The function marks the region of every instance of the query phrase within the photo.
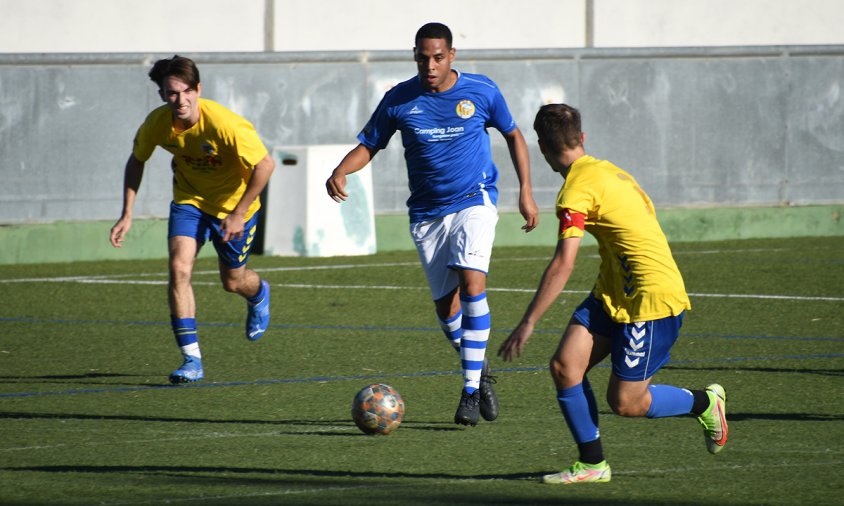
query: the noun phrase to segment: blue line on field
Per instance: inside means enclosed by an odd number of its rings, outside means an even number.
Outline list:
[[[358,380],[376,380],[386,378],[405,378],[456,375],[462,374],[462,371],[430,371],[428,372],[383,374],[375,375],[365,375],[277,379],[212,383],[196,383],[185,385],[154,385],[130,387],[103,388],[39,392],[25,392],[0,394],[0,398],[21,397],[30,397],[52,395],[67,395],[132,392],[169,389],[211,388],[281,384],[293,384]],[[715,360],[709,359],[685,360],[671,361],[670,365],[728,362],[746,362],[757,361],[825,359],[840,358],[844,357],[844,353],[834,354],[792,355],[772,357],[727,357]],[[545,371],[547,366],[537,367],[526,367],[498,368],[493,371],[497,373],[528,372]],[[600,368],[609,367],[609,364],[598,364]]]
[[[6,317],[0,317],[0,323],[21,323],[44,324],[77,325],[85,324],[102,325],[113,325],[170,326],[170,322],[158,321],[91,320],[77,319],[53,319]],[[294,324],[271,324],[270,329],[289,330],[358,330],[383,331],[441,332],[441,328],[423,327],[376,326]],[[736,339],[765,339],[811,341],[841,341],[843,338],[829,337],[739,335],[725,335],[694,333],[682,333],[680,338],[698,337]],[[243,323],[198,323],[198,327],[242,327]],[[551,333],[561,335],[564,329],[536,329],[533,333]],[[498,333],[509,333],[513,329],[497,328],[492,331]]]

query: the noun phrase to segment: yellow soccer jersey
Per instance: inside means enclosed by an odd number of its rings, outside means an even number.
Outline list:
[[[600,272],[593,291],[613,320],[622,323],[648,321],[676,315],[691,308],[682,277],[672,255],[666,238],[657,220],[653,204],[648,196],[631,175],[611,163],[586,155],[574,162],[558,195],[556,209],[562,220],[565,210],[585,215],[584,228],[597,239],[601,261]],[[584,234],[576,227],[561,228],[560,239]]]
[[[222,219],[233,211],[240,200],[251,177],[253,167],[266,156],[268,152],[251,123],[223,106],[212,101],[199,98],[200,120],[188,130],[177,132],[173,130],[171,110],[166,104],[152,111],[138,130],[134,142],[133,155],[144,163],[150,158],[156,146],[160,146],[173,155],[174,180],[173,185],[174,202],[181,204],[191,204],[208,214]],[[247,210],[246,221],[262,206],[257,197]]]

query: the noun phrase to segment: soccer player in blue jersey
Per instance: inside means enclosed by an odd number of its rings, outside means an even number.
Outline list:
[[[557,400],[579,450],[579,457],[573,466],[561,472],[542,476],[543,483],[558,484],[597,483],[611,481],[611,469],[604,457],[598,426],[597,402],[586,374],[607,357],[611,357],[612,369],[607,390],[607,399],[613,412],[622,416],[655,418],[694,415],[703,426],[707,450],[718,453],[728,441],[728,427],[725,412],[726,393],[720,384],[712,384],[704,389],[691,390],[664,384],[652,384],[651,379],[670,358],[670,349],[678,337],[684,314],[691,307],[681,275],[659,223],[651,200],[630,174],[610,163],[586,154],[579,110],[564,104],[548,104],[539,109],[534,124],[541,151],[551,168],[566,179],[558,195],[556,208],[560,223],[556,250],[521,321],[499,349],[499,354],[508,361],[520,355],[536,324],[564,288],[573,269],[581,239],[587,231],[597,239],[601,261],[599,275],[592,291],[575,310],[551,360],[550,369],[557,391]]]
[[[491,326],[490,312],[486,294],[486,280],[497,221],[498,171],[493,162],[487,128],[495,128],[504,135],[520,186],[519,209],[526,222],[522,228],[528,232],[538,225],[538,209],[532,197],[528,149],[497,85],[485,75],[462,73],[451,67],[456,55],[450,28],[440,23],[428,23],[417,31],[413,53],[419,74],[389,90],[358,137],[360,143],[345,156],[326,183],[328,195],[338,202],[347,199],[346,176],[363,168],[380,150],[385,148],[396,130],[401,132],[411,193],[408,202],[411,234],[428,281],[440,325],[451,344],[460,353],[463,372],[463,387],[454,423],[475,426],[481,416],[488,421],[497,419],[499,408],[485,354]]]

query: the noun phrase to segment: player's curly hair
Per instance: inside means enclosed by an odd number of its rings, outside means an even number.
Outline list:
[[[425,39],[444,39],[446,43],[446,48],[451,50],[453,40],[452,33],[448,27],[444,24],[436,22],[431,22],[422,26],[417,32],[414,41],[417,48],[420,44],[420,40]]]
[[[196,89],[200,82],[200,74],[198,68],[191,59],[174,54],[173,58],[163,59],[156,61],[149,73],[149,78],[161,88],[164,79],[171,76],[175,77],[187,84],[191,89]]]
[[[560,153],[565,149],[572,149],[582,145],[582,136],[581,115],[577,109],[566,104],[548,104],[541,107],[536,115],[533,127],[542,143],[546,145],[548,149],[556,153]]]

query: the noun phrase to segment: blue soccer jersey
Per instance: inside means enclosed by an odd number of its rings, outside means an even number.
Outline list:
[[[449,90],[437,93],[425,91],[417,76],[399,84],[387,92],[367,124],[358,136],[359,142],[372,149],[384,149],[396,130],[401,130],[411,195],[407,202],[411,223],[435,219],[475,205],[481,205],[487,200],[496,205],[498,194],[497,187],[498,171],[492,160],[490,144],[487,128],[493,127],[505,134],[515,130],[516,124],[497,85],[487,77],[479,74],[458,73],[458,80]]]

